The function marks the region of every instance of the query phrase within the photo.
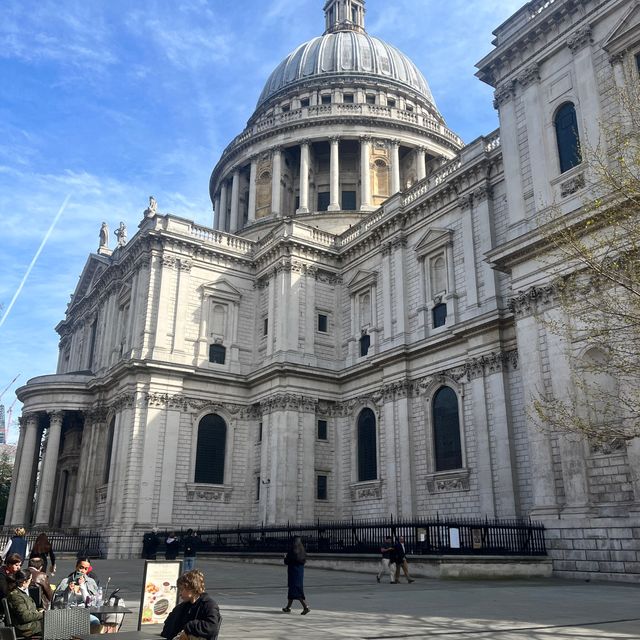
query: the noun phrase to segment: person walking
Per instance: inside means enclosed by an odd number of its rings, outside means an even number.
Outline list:
[[[300,537],[296,536],[292,540],[288,551],[284,559],[284,564],[287,565],[288,585],[288,601],[287,606],[282,608],[283,613],[291,613],[291,606],[294,600],[299,600],[303,608],[301,615],[305,615],[309,613],[310,609],[307,604],[304,592],[304,567],[306,560],[306,552]]]
[[[45,532],[41,532],[37,537],[34,543],[29,559],[34,559],[38,558],[42,559],[43,563],[42,571],[47,572],[52,576],[55,576],[56,566],[56,558],[50,542]],[[50,571],[47,571],[48,567],[48,557],[50,560]]]
[[[153,530],[144,534],[143,539],[143,558],[150,560],[156,560],[158,547],[160,543],[160,540],[157,534],[157,530],[155,527]]]
[[[413,583],[414,579],[410,577],[408,563],[406,558],[405,541],[403,536],[399,536],[394,547],[393,556],[395,563],[395,583],[399,583],[400,571],[401,567],[403,571],[408,583]]]
[[[381,576],[388,572],[391,583],[395,583],[391,560],[394,549],[393,541],[391,536],[385,536],[385,538],[381,548],[381,559],[380,568],[376,576],[377,583],[381,583]]]
[[[194,534],[192,529],[188,529],[186,537],[183,540],[183,549],[184,557],[183,568],[185,572],[193,570],[197,553],[199,542],[198,538]]]
[[[19,527],[14,530],[14,535],[7,543],[1,554],[4,561],[6,562],[7,557],[10,555],[16,554],[20,555],[22,560],[28,557],[29,551],[29,545],[26,536],[26,531],[23,527]]]

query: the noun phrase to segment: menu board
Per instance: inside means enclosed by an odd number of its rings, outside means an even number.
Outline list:
[[[170,613],[178,602],[177,580],[181,573],[182,561],[146,561],[145,564],[138,629],[143,625],[156,624],[163,624]]]

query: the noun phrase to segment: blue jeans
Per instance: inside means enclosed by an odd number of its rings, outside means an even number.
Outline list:
[[[194,568],[195,564],[195,556],[191,556],[187,557],[184,557],[183,564],[183,572],[191,571]]]

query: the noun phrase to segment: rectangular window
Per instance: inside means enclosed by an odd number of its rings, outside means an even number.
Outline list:
[[[262,442],[263,434],[263,423],[261,422],[259,422],[258,429],[258,442]]]
[[[257,476],[256,479],[256,501],[259,501],[260,497],[260,490],[261,480],[260,476]]]
[[[367,333],[361,336],[359,343],[360,343],[360,356],[362,357],[367,356],[369,351],[370,345],[370,337]]]
[[[414,111],[414,107],[411,105],[407,104],[406,109],[408,112],[412,112]]]
[[[371,105],[375,104],[375,95],[371,94],[367,94],[366,97],[366,103]]]
[[[396,105],[396,100],[392,98],[388,98],[387,101],[387,106],[391,107],[395,107]]]
[[[639,53],[635,55],[636,66],[639,74],[640,74],[640,53]]]
[[[211,344],[209,348],[209,362],[217,364],[225,364],[226,353],[226,349],[223,345],[217,344]]]
[[[433,321],[433,328],[437,328],[443,326],[445,326],[446,322],[447,312],[447,305],[443,303],[435,305],[432,311]]]
[[[356,211],[356,191],[342,191],[342,211]]]
[[[328,424],[326,420],[317,420],[317,440],[328,440]]]
[[[304,108],[309,107],[310,103],[309,98],[304,98],[302,99],[301,100],[301,108]]]
[[[343,102],[346,104],[353,104],[354,102],[354,95],[352,94],[344,94],[343,97]]]
[[[327,315],[323,314],[318,314],[318,331],[321,332],[326,333],[328,330],[328,319]]]
[[[318,206],[317,211],[327,211],[330,203],[330,192],[318,192]]]
[[[263,335],[268,335],[268,318],[264,318],[263,325]]]
[[[316,496],[318,500],[327,500],[327,475],[317,475],[317,492]]]
[[[282,107],[281,108],[283,113],[288,113],[290,110],[290,105],[282,105]]]
[[[326,105],[331,104],[331,95],[327,94],[328,95],[322,95],[321,98],[321,104]]]

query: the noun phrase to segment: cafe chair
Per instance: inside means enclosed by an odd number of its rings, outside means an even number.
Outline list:
[[[80,607],[72,607],[74,608],[50,610],[44,612],[43,640],[67,640],[75,636],[82,636],[90,634],[90,614],[89,609]]]
[[[4,617],[4,624],[9,627],[11,627],[13,623],[12,622],[7,599],[2,597],[1,604],[1,612]]]

